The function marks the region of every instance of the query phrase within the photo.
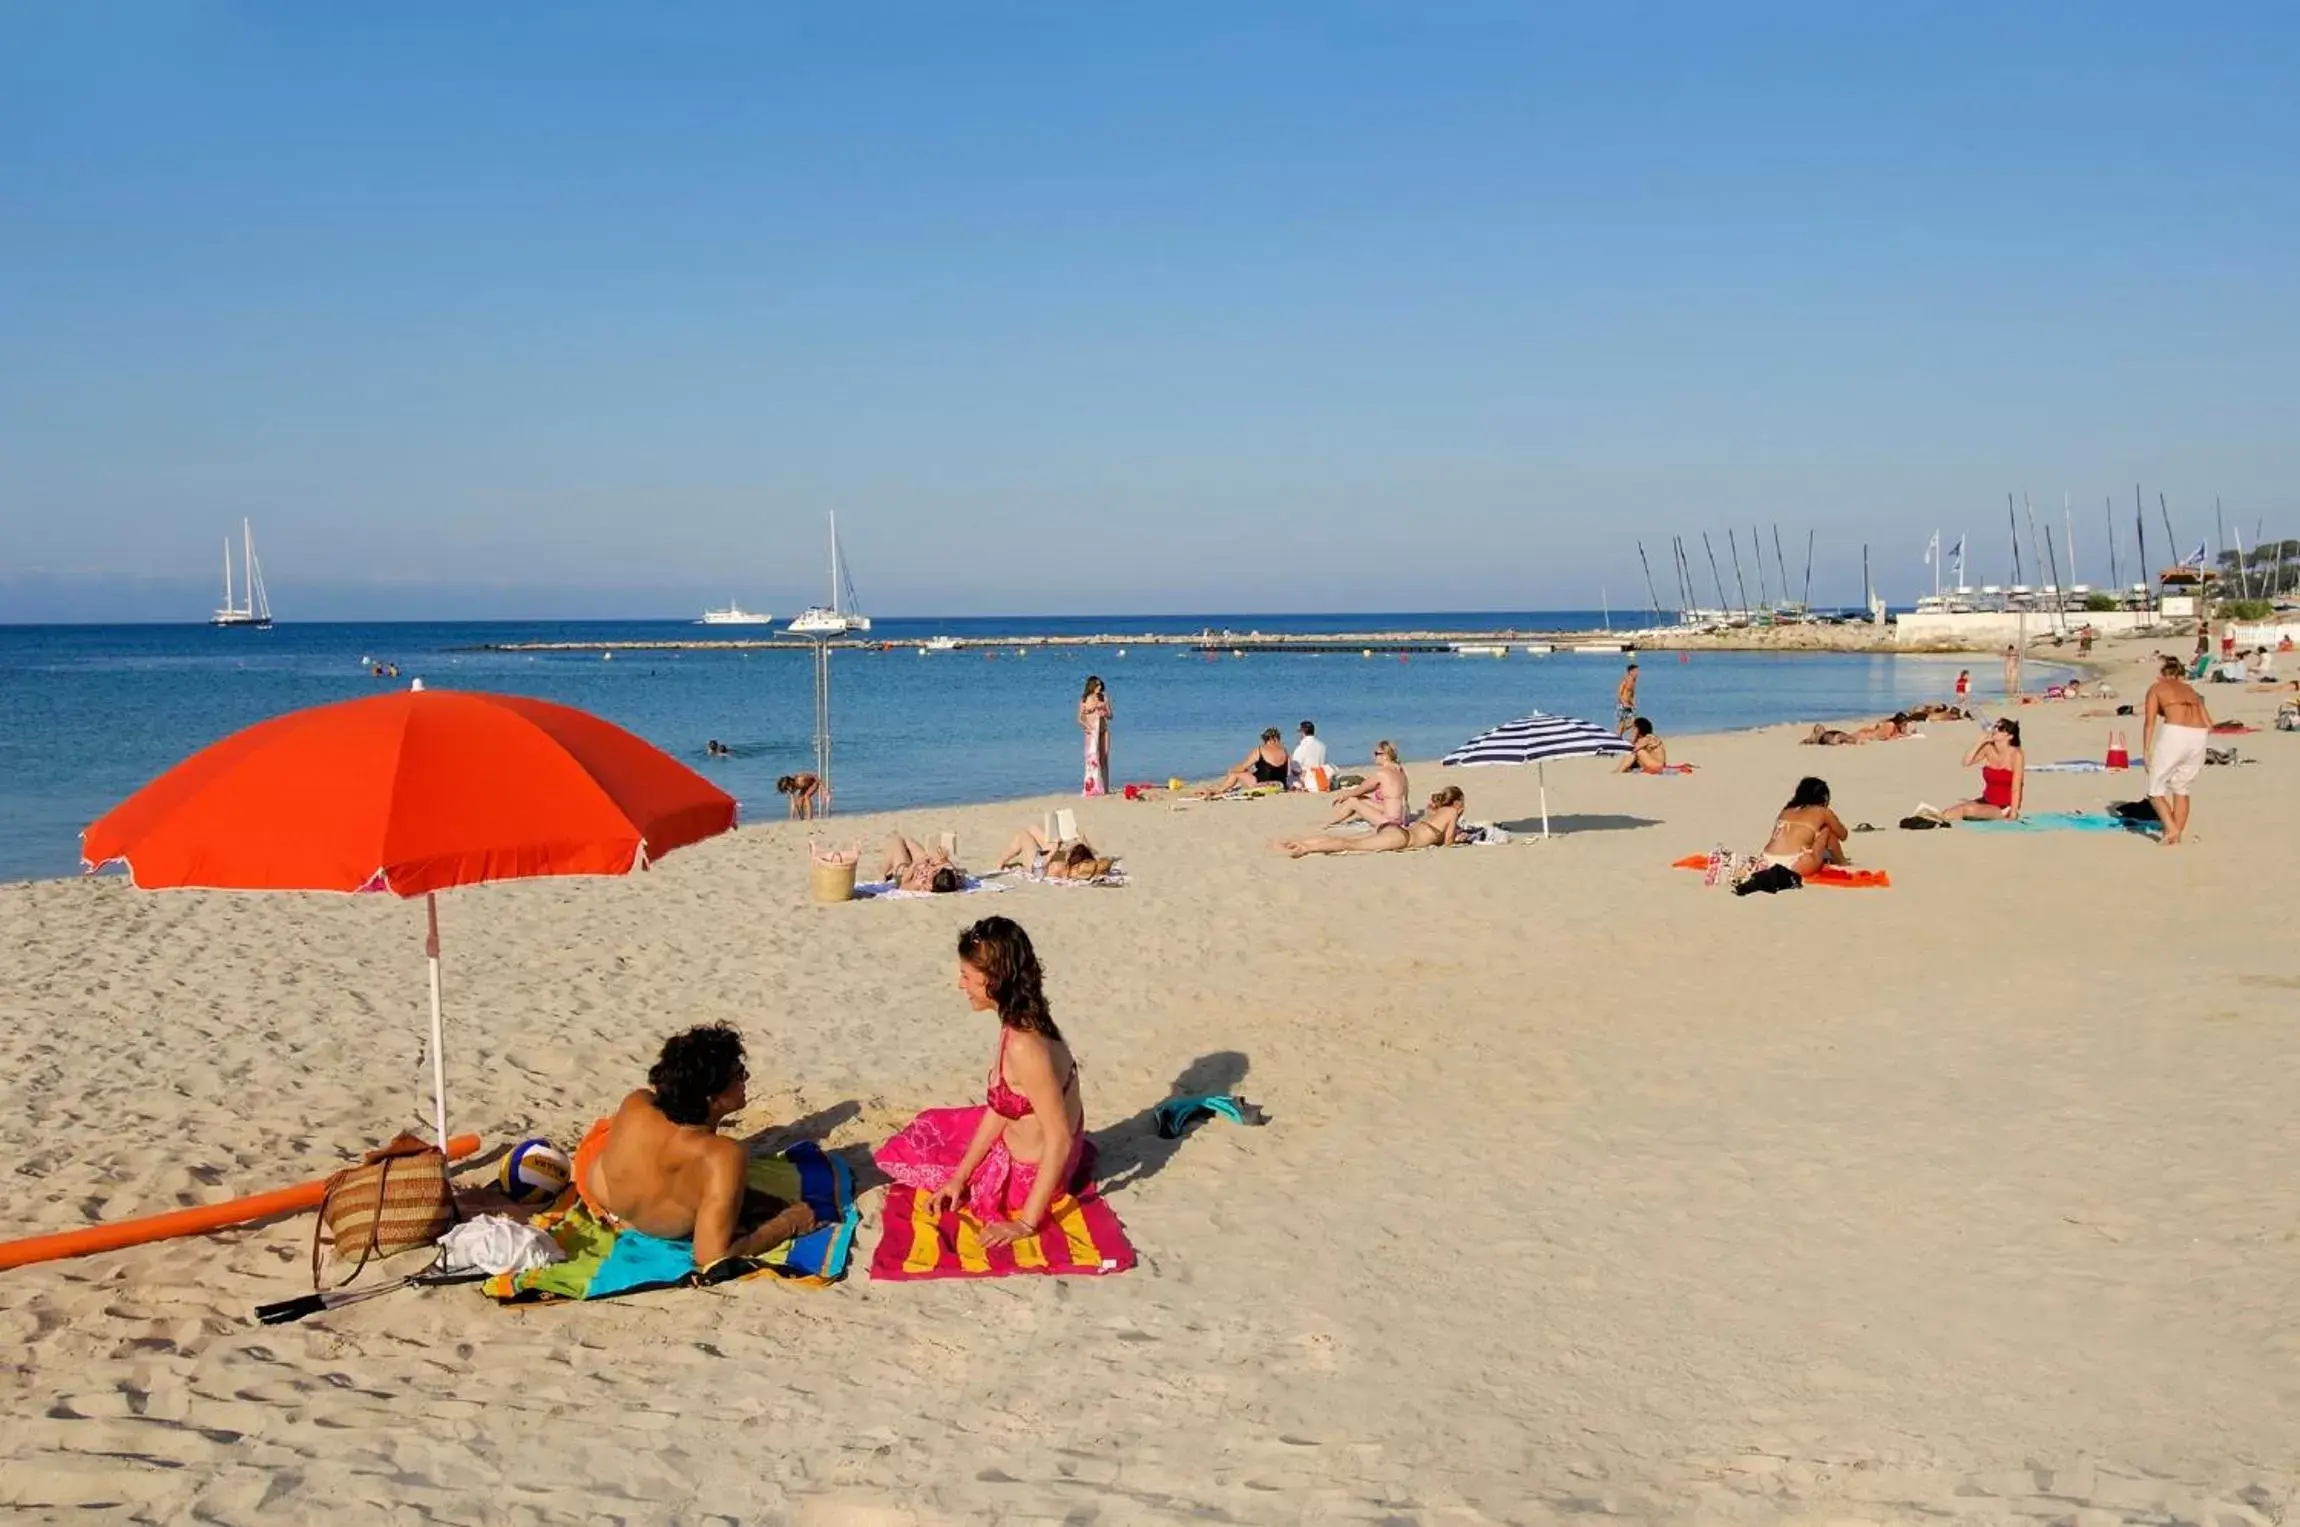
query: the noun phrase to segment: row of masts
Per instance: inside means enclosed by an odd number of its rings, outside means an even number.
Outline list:
[[[1751,549],[1759,597],[1753,606],[1749,598],[1747,575],[1740,554],[1737,529],[1728,528],[1728,552],[1735,574],[1737,601],[1727,593],[1709,532],[1700,533],[1716,599],[1715,606],[1704,608],[1699,597],[1696,574],[1683,536],[1671,536],[1670,561],[1674,579],[1675,611],[1667,611],[1659,597],[1646,549],[1639,540],[1638,551],[1655,623],[1689,625],[1803,619],[1809,611],[1815,533],[1809,530],[1801,594],[1793,600],[1778,523],[1770,527],[1779,595],[1767,583],[1763,560],[1763,543],[1756,526],[1752,526]]]

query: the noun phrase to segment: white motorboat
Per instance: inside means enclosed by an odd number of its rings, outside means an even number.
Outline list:
[[[771,624],[773,619],[770,613],[745,611],[736,601],[730,600],[729,605],[721,609],[705,609],[698,623],[708,625],[760,625]]]
[[[211,614],[209,622],[212,626],[269,629],[273,622],[262,574],[252,546],[252,529],[249,521],[243,518],[244,602],[235,602],[232,559],[228,536],[224,542],[223,565],[223,604]]]
[[[921,644],[918,650],[921,655],[957,651],[961,645],[958,639],[945,635],[938,635]]]

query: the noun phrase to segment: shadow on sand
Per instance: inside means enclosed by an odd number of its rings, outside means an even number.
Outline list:
[[[1561,836],[1575,833],[1632,830],[1660,825],[1659,819],[1617,814],[1553,814],[1549,818],[1551,836]],[[1538,839],[1542,834],[1542,819],[1535,815],[1527,819],[1504,821],[1496,824],[1513,835],[1529,835]]]
[[[1249,1057],[1237,1051],[1219,1051],[1196,1058],[1176,1076],[1166,1096],[1138,1113],[1092,1133],[1099,1153],[1097,1171],[1103,1193],[1109,1194],[1153,1176],[1169,1162],[1190,1136],[1169,1140],[1159,1135],[1155,1107],[1169,1098],[1235,1093],[1249,1071]]]

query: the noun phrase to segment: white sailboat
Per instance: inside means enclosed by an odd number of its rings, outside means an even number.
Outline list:
[[[706,608],[698,623],[709,625],[763,625],[772,623],[773,617],[770,613],[746,611],[732,598],[724,609]]]
[[[827,606],[811,606],[785,628],[791,634],[820,637],[832,637],[870,631],[871,619],[851,609],[855,601],[850,576],[843,566],[834,510],[830,516],[831,603]]]
[[[228,536],[223,543],[223,603],[210,617],[210,625],[269,629],[273,622],[262,574],[252,546],[252,528],[248,519],[243,519],[244,603],[235,601],[231,551]]]

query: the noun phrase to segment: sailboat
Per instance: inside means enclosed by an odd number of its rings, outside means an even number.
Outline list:
[[[210,617],[210,625],[221,627],[248,627],[270,629],[272,618],[260,566],[253,551],[251,522],[243,518],[244,603],[235,602],[231,550],[228,537],[223,542],[223,603]]]
[[[834,510],[830,516],[830,581],[831,601],[828,606],[811,606],[785,628],[789,633],[806,636],[830,637],[870,631],[871,619],[851,609],[855,601],[850,575],[843,566]]]

